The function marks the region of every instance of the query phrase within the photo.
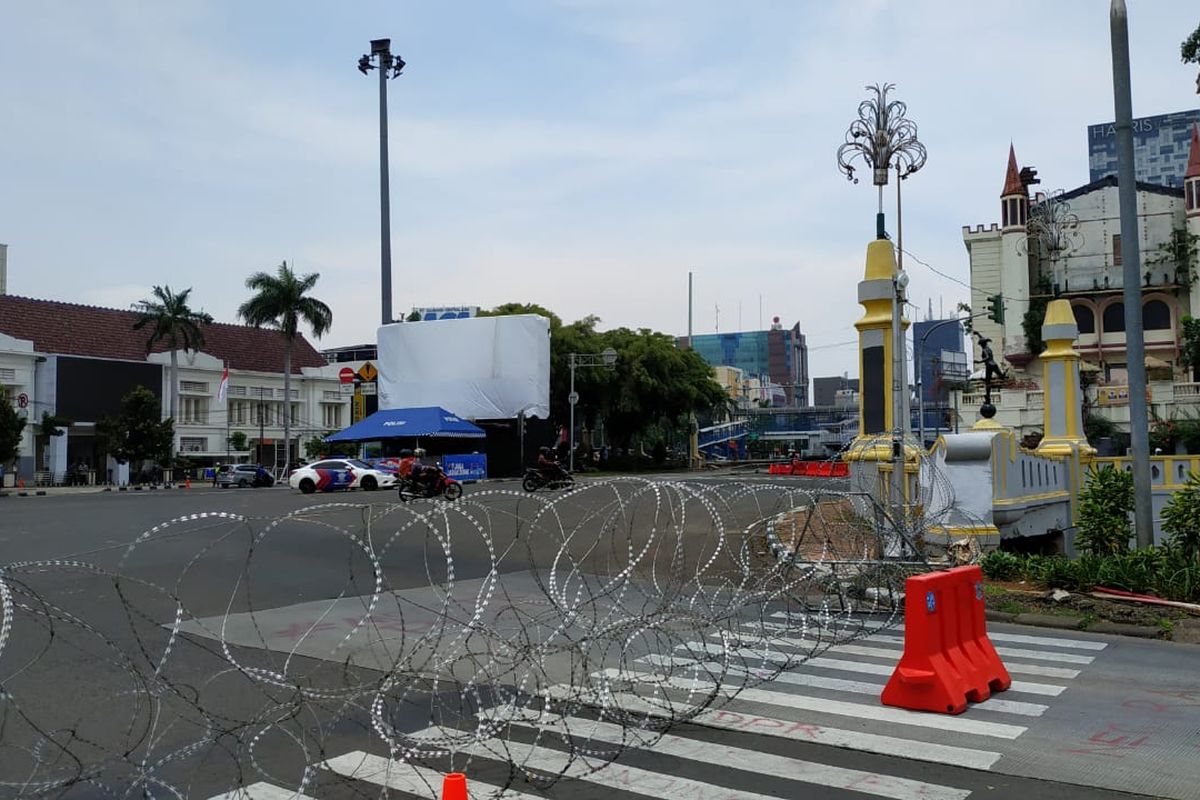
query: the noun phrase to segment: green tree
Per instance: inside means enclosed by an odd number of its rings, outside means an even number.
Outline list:
[[[1185,314],[1181,319],[1180,354],[1179,360],[1181,365],[1191,368],[1193,381],[1200,381],[1200,320]]]
[[[1080,550],[1097,555],[1109,555],[1127,551],[1131,534],[1129,515],[1134,506],[1134,497],[1132,473],[1107,465],[1101,469],[1091,471],[1086,487],[1080,494],[1078,530],[1075,543]]]
[[[25,419],[19,415],[13,405],[9,390],[0,384],[0,468],[13,463],[19,452],[22,436],[26,423]]]
[[[1178,225],[1173,228],[1168,239],[1159,245],[1155,252],[1146,258],[1147,264],[1165,264],[1173,270],[1175,283],[1188,290],[1197,278],[1197,264],[1200,259],[1200,236],[1189,231],[1185,225]]]
[[[570,324],[564,324],[559,316],[537,304],[507,303],[485,312],[480,316],[496,316],[512,314],[538,314],[550,320],[551,412],[554,419],[564,422],[569,418],[570,353],[599,353],[610,347],[617,351],[617,362],[610,368],[576,369],[575,385],[580,397],[576,410],[577,419],[592,428],[602,418],[613,442],[627,448],[635,438],[656,425],[675,431],[686,428],[686,415],[725,407],[728,397],[723,388],[713,379],[711,367],[694,351],[677,348],[674,337],[646,329],[634,330],[623,328],[602,332],[597,331],[600,319],[590,315]]]
[[[1162,511],[1162,524],[1172,546],[1178,548],[1188,562],[1194,562],[1200,552],[1200,474],[1191,473],[1183,489],[1173,494]]]
[[[114,418],[107,417],[97,422],[97,433],[103,449],[117,461],[141,467],[147,461],[165,464],[170,462],[172,445],[174,437],[174,421],[170,418],[163,420],[161,414],[161,401],[150,390],[142,386],[137,386],[122,399],[118,415]]]
[[[421,315],[418,311],[414,310],[406,317],[406,322],[418,322],[422,321]]]
[[[248,444],[248,438],[246,433],[242,431],[233,431],[228,439],[228,443],[232,450],[237,451],[246,451]]]
[[[315,436],[304,442],[305,457],[310,460],[317,458],[328,450],[328,446],[323,439],[337,431],[330,430],[321,435]]]
[[[139,317],[132,327],[137,330],[150,327],[150,334],[147,340],[147,355],[159,341],[165,343],[170,348],[170,380],[169,415],[172,420],[177,420],[179,383],[177,351],[181,348],[186,351],[196,351],[204,345],[202,326],[212,324],[213,320],[209,313],[192,311],[188,304],[191,287],[175,294],[168,286],[156,286],[152,288],[152,298],[139,301],[133,306]],[[170,448],[172,456],[175,448],[173,441]]]
[[[619,354],[611,378],[598,388],[605,420],[613,439],[623,447],[629,447],[635,437],[653,424],[665,421],[674,430],[685,425],[687,414],[705,412],[724,403],[727,392],[712,378],[712,369],[697,352],[677,347],[674,337],[646,329],[633,331],[624,327],[598,334],[600,350],[610,346]]]
[[[1181,43],[1181,60],[1185,63],[1195,63],[1200,64],[1200,25]]]
[[[71,424],[69,420],[50,413],[44,410],[41,421],[38,426],[38,433],[44,436],[51,437],[56,437],[64,435],[67,427]]]
[[[316,338],[320,338],[332,326],[332,312],[325,303],[309,295],[319,279],[319,274],[314,273],[299,277],[282,261],[274,275],[263,272],[254,273],[246,281],[246,287],[256,294],[239,307],[238,315],[248,323],[256,327],[268,327],[278,329],[285,340],[284,361],[284,418],[285,464],[291,464],[290,442],[291,422],[291,363],[294,344],[301,322],[306,323]]]
[[[1048,279],[1044,275],[1039,277],[1034,290],[1029,299],[1029,307],[1022,319],[1022,328],[1025,338],[1027,352],[1038,357],[1046,347],[1040,332],[1044,322],[1052,288]]]

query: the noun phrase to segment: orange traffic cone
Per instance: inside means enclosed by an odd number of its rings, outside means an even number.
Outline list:
[[[185,489],[190,489],[190,478],[186,478],[188,479],[185,479]]]
[[[444,776],[443,787],[442,800],[468,800],[467,789],[467,784],[465,774],[461,773],[450,773]]]
[[[25,488],[25,483],[22,477],[18,480],[18,488],[23,489]]]

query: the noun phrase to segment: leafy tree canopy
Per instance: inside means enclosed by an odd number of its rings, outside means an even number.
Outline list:
[[[1184,63],[1200,63],[1200,25],[1181,43],[1181,58]]]
[[[5,386],[0,386],[0,466],[6,465],[14,461],[19,451],[23,431],[27,421],[20,416],[14,407],[10,393]]]
[[[257,272],[246,279],[246,287],[256,294],[239,307],[238,314],[251,326],[277,328],[290,343],[295,339],[302,321],[310,327],[315,337],[320,338],[332,326],[332,312],[328,305],[308,294],[315,287],[320,274],[296,275],[284,261],[278,266],[275,276],[265,272]]]
[[[613,367],[576,367],[575,388],[580,397],[576,412],[591,427],[602,417],[613,441],[623,446],[650,430],[683,427],[689,413],[704,413],[725,403],[727,396],[724,389],[713,379],[711,367],[694,351],[677,348],[675,337],[648,329],[619,328],[604,332],[596,330],[601,320],[593,314],[568,324],[548,309],[533,304],[507,303],[482,314],[490,316],[533,313],[547,317],[551,323],[551,414],[557,421],[564,422],[569,418],[570,354],[598,354],[611,347],[618,355]]]
[[[118,461],[139,464],[148,460],[164,464],[169,458],[174,433],[173,420],[161,420],[161,405],[158,397],[145,387],[137,386],[122,399],[120,410],[116,418],[106,418],[97,423],[97,431],[105,450]]]
[[[159,342],[163,341],[172,349],[196,350],[204,345],[202,326],[212,324],[213,318],[207,313],[193,311],[188,304],[191,288],[175,293],[168,286],[156,286],[151,290],[154,298],[137,302],[133,308],[139,315],[133,326],[136,331],[149,327],[150,334],[147,340],[147,353]]]

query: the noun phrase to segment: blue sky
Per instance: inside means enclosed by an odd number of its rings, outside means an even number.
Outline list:
[[[322,347],[373,340],[378,308],[377,84],[354,69],[371,38],[388,36],[410,66],[390,87],[395,307],[533,301],[570,320],[596,313],[604,323],[685,332],[687,271],[695,271],[696,332],[720,330],[754,329],[776,314],[809,333],[811,374],[855,373],[856,286],[873,226],[874,194],[869,184],[850,185],[836,170],[835,153],[868,83],[894,81],[930,153],[926,168],[905,183],[905,248],[945,273],[968,280],[961,225],[998,221],[998,200],[1010,140],[1021,163],[1038,167],[1046,191],[1087,182],[1086,125],[1112,119],[1107,1],[961,3],[948,0],[718,3],[705,0],[497,0],[493,2],[95,2],[18,3],[6,9],[0,52],[0,98],[5,122],[0,151],[0,241],[9,243],[9,292],[125,308],[155,285],[192,286],[195,302],[221,320],[233,321],[247,274],[289,260],[302,272],[320,272],[317,293],[334,308],[334,325]],[[1130,0],[1135,115],[1196,108],[1195,67],[1179,63],[1178,44],[1200,21],[1193,0]],[[951,310],[967,289],[910,262],[912,299]]]

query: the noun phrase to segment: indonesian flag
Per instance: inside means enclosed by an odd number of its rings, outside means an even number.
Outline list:
[[[218,402],[224,402],[226,397],[229,381],[229,376],[228,367],[225,365],[218,392]]]

